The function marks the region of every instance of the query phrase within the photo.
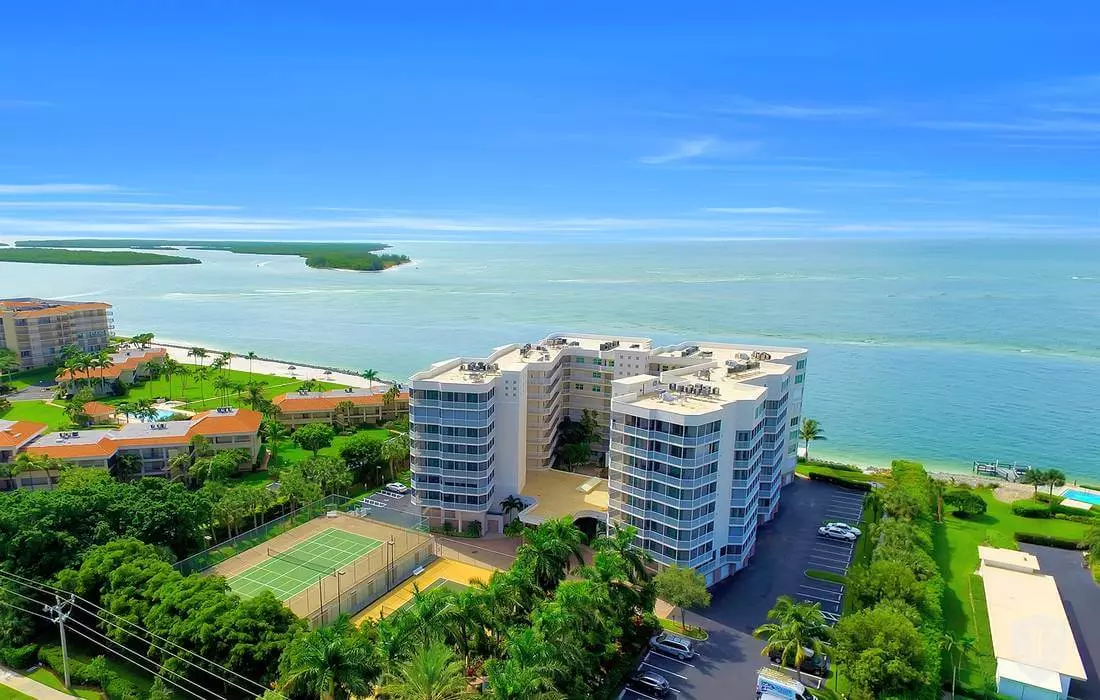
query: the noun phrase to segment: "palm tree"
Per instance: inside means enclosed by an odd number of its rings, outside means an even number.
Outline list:
[[[179,373],[183,366],[183,365],[171,357],[166,357],[162,363],[162,373],[166,379],[168,386],[168,398],[171,399],[172,385],[172,377]]]
[[[831,633],[818,604],[799,603],[789,596],[778,597],[775,605],[767,614],[767,618],[775,621],[766,623],[756,628],[753,632],[754,637],[765,639],[766,643],[761,653],[765,656],[776,651],[784,664],[792,662],[801,681],[801,665],[812,654],[807,654],[807,650],[815,655],[824,653]]]
[[[221,396],[223,397],[224,404],[229,404],[229,392],[234,384],[222,374],[216,377],[214,382],[215,390],[221,392]]]
[[[280,666],[282,676],[281,688],[291,694],[313,694],[322,700],[347,700],[353,697],[365,697],[370,695],[379,673],[379,665],[368,642],[351,623],[348,615],[342,615],[331,625],[319,628],[295,639],[284,652]]]
[[[501,505],[502,510],[506,516],[513,511],[517,512],[523,509],[525,505],[521,498],[517,495],[512,495],[502,500]]]
[[[521,665],[510,659],[503,661],[491,658],[487,664],[490,687],[488,697],[494,700],[565,700],[566,696],[557,690],[545,668],[538,668]]]
[[[6,374],[10,374],[14,372],[16,368],[22,365],[16,352],[6,347],[0,347],[0,387],[5,384],[4,378]]]
[[[573,525],[572,519],[567,516],[562,518],[549,520],[534,529],[526,530],[523,534],[523,543],[517,551],[517,558],[529,562],[535,580],[544,591],[551,592],[571,569],[571,561],[576,560],[578,564],[583,564],[582,549],[583,533]]]
[[[399,463],[403,463],[409,458],[410,450],[410,444],[407,434],[397,434],[382,443],[382,457],[387,460],[390,468],[390,479],[396,478],[396,470],[395,465]]]
[[[264,394],[264,385],[259,383],[251,383],[246,386],[247,399],[250,406],[253,410],[259,410],[266,398]]]
[[[346,427],[350,424],[352,415],[356,409],[356,405],[351,400],[342,400],[333,408],[334,416],[341,427]]]
[[[598,552],[610,552],[618,555],[627,567],[631,583],[635,584],[647,581],[652,577],[648,567],[654,560],[648,551],[635,545],[635,539],[637,535],[637,528],[630,526],[615,528],[604,536],[597,538],[593,543],[593,548]]]
[[[252,366],[253,360],[258,358],[258,354],[253,351],[249,351],[244,356],[248,361],[249,365],[248,374],[248,382],[251,383],[252,379]]]
[[[360,376],[365,379],[369,381],[369,387],[372,391],[373,387],[373,381],[377,380],[379,376],[378,372],[373,369],[366,369],[361,372]]]
[[[1049,486],[1049,495],[1053,498],[1053,488],[1064,486],[1066,482],[1066,475],[1062,470],[1056,469],[1044,470],[1044,484]]]
[[[391,385],[389,389],[383,394],[383,405],[390,406],[395,402],[400,393],[400,391],[396,385]]]
[[[187,356],[195,358],[200,366],[203,364],[203,359],[208,356],[208,351],[204,348],[196,346],[188,350]]]
[[[454,700],[471,695],[464,673],[463,665],[451,649],[439,643],[434,643],[428,646],[420,648],[409,660],[401,664],[395,671],[388,673],[382,686],[379,690],[379,695],[398,700]]]
[[[200,365],[193,370],[193,375],[197,378],[200,394],[200,405],[205,404],[205,398],[203,386],[204,380],[209,376],[209,368]]]
[[[975,638],[967,634],[960,636],[948,631],[943,633],[940,642],[940,647],[948,656],[952,666],[952,679],[951,698],[955,697],[957,670],[963,663],[966,657],[975,644]]]
[[[221,361],[221,368],[229,370],[233,356],[232,352],[225,351],[218,354]],[[222,374],[225,374],[224,370]]]
[[[809,446],[809,442],[817,440],[826,440],[822,427],[816,419],[810,418],[804,418],[799,429],[799,437],[805,444],[805,459],[808,463],[810,459]]]
[[[261,424],[261,432],[268,446],[269,460],[269,465],[273,465],[277,464],[277,459],[280,442],[290,435],[288,431],[278,420],[268,419],[264,419]]]
[[[1019,477],[1019,483],[1033,485],[1033,495],[1037,495],[1037,490],[1040,485],[1045,485],[1045,474],[1044,470],[1032,468],[1026,471]]]

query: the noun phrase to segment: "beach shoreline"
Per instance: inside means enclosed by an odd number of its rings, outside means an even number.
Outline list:
[[[366,388],[396,384],[396,382],[380,377],[371,381],[348,369],[263,357],[258,357],[250,361],[244,354],[226,349],[187,343],[173,339],[164,339],[150,344],[151,347],[163,348],[172,359],[185,364],[198,365],[194,357],[187,355],[191,348],[202,347],[212,355],[222,352],[231,352],[233,355],[228,364],[229,369],[245,372],[251,371],[257,374],[279,376],[301,380],[311,380],[335,383],[360,388]]]

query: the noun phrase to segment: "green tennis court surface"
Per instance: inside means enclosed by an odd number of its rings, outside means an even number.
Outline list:
[[[277,598],[286,601],[312,585],[316,585],[318,579],[330,574],[335,570],[352,563],[381,545],[381,541],[333,528],[328,528],[304,541],[227,580],[233,591],[246,598],[252,597],[264,590],[270,590]]]

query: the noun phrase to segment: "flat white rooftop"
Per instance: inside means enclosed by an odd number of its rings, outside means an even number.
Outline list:
[[[984,563],[996,566],[1001,565],[1038,572],[1040,568],[1038,560],[1034,555],[1021,551],[979,546],[978,549],[980,560]]]
[[[994,651],[999,663],[1004,660],[1082,680],[1086,679],[1084,667],[1055,581],[1052,577],[1038,573],[1028,573],[993,566],[982,566],[981,572],[986,592]]]

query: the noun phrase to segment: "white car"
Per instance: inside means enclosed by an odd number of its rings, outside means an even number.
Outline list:
[[[854,533],[846,529],[827,526],[823,526],[818,529],[819,535],[829,538],[851,542],[854,542],[858,536]]]
[[[858,528],[842,522],[831,522],[825,523],[824,527],[842,529],[854,533],[857,537],[862,534],[861,530]]]
[[[386,491],[397,494],[405,494],[413,491],[410,487],[402,483],[396,482],[389,483],[384,487]]]

